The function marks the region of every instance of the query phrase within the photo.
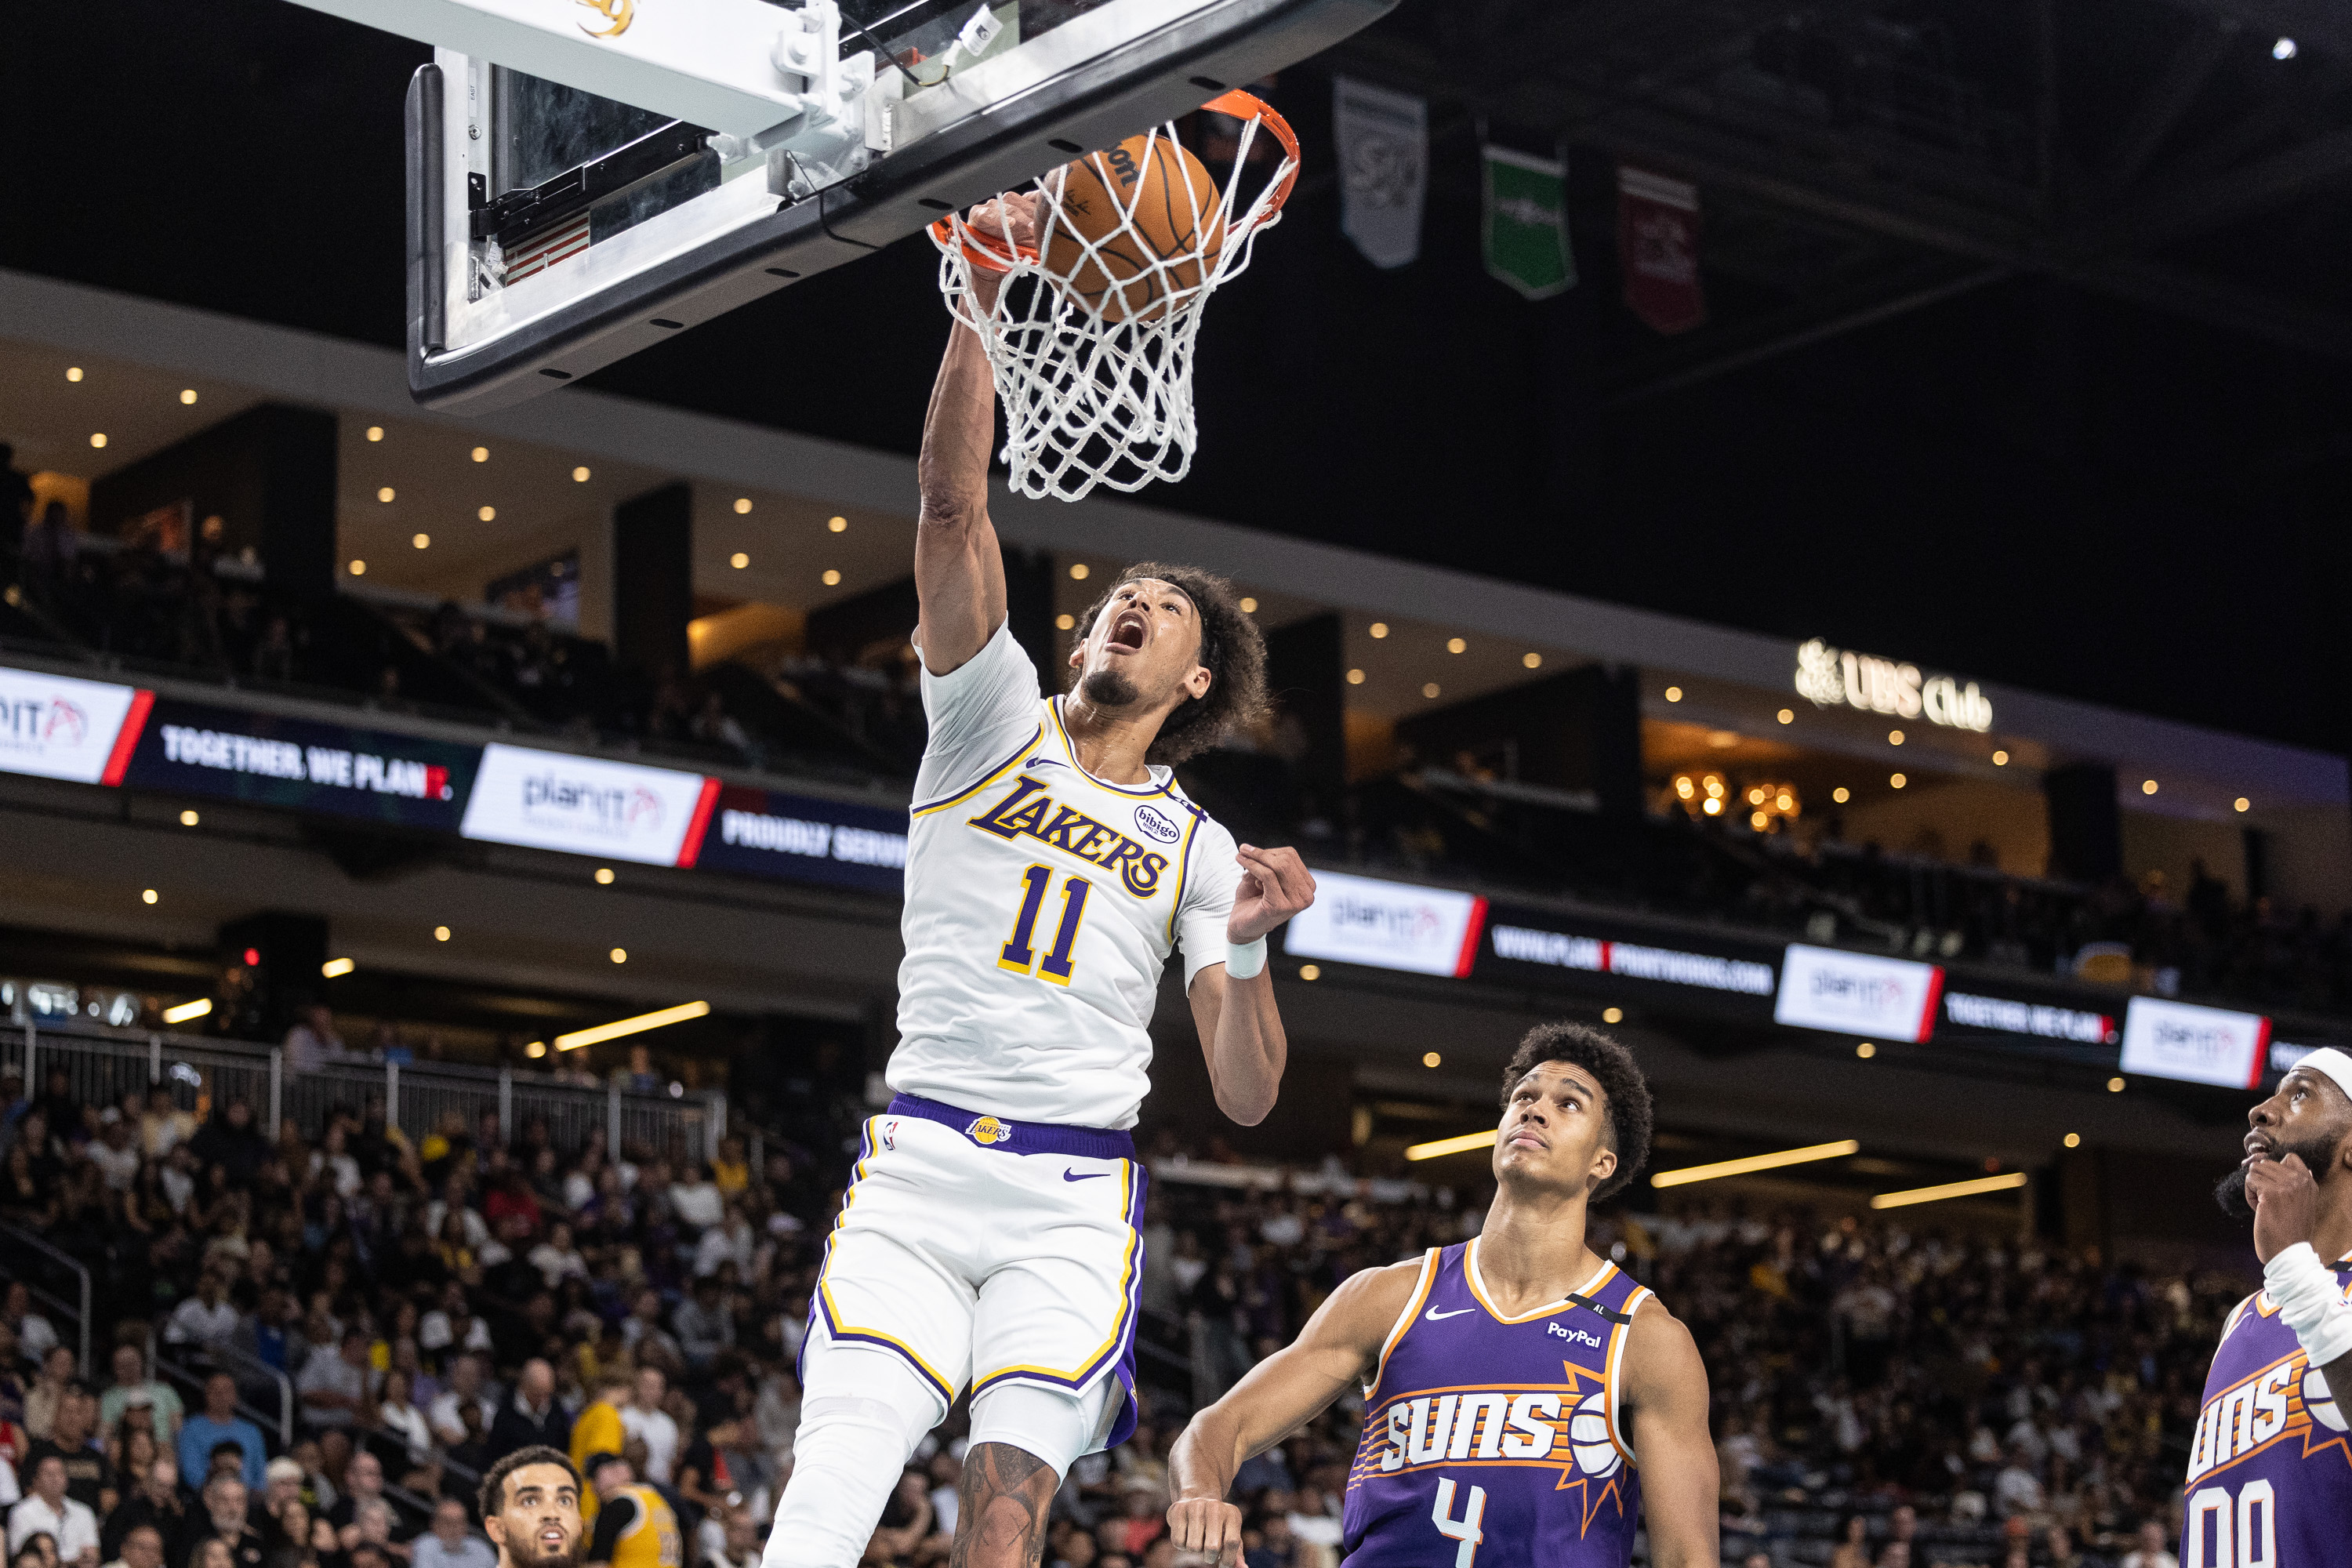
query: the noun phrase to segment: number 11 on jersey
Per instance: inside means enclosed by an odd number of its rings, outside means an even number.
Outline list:
[[[1089,881],[1072,875],[1063,880],[1061,917],[1051,947],[1040,963],[1032,943],[1037,920],[1054,874],[1052,867],[1040,863],[1030,865],[1022,875],[1023,897],[1010,938],[1001,948],[998,967],[1026,975],[1032,973],[1052,984],[1068,985],[1072,973],[1072,952],[1090,889]]]

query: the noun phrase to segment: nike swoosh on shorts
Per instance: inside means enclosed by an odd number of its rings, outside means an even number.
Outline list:
[[[1458,1309],[1451,1310],[1443,1310],[1432,1306],[1424,1314],[1426,1321],[1436,1321],[1472,1312],[1475,1309]]]
[[[1100,1179],[1107,1176],[1109,1173],[1082,1173],[1066,1169],[1062,1178],[1066,1182],[1074,1182],[1093,1179]]]

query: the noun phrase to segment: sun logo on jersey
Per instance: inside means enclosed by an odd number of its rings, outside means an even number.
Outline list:
[[[1587,1535],[1595,1519],[1612,1503],[1622,1518],[1629,1503],[1630,1466],[1611,1434],[1608,1384],[1599,1374],[1564,1361],[1560,1384],[1511,1389],[1489,1384],[1463,1389],[1403,1391],[1368,1415],[1362,1443],[1348,1484],[1350,1490],[1372,1477],[1435,1468],[1457,1471],[1488,1465],[1558,1467],[1556,1491],[1577,1491],[1579,1533]]]
[[[986,1146],[1008,1142],[1013,1134],[1012,1126],[995,1117],[983,1115],[974,1120],[966,1130],[966,1134],[977,1143]]]

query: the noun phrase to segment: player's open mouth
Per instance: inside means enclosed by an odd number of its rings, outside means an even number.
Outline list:
[[[2275,1143],[2260,1131],[2249,1132],[2242,1143],[2248,1158],[2259,1157],[2276,1158],[2276,1148]]]
[[[539,1538],[543,1547],[552,1553],[559,1553],[564,1551],[567,1544],[565,1534],[560,1526],[551,1526],[541,1532]]]
[[[1127,612],[1119,616],[1113,623],[1106,641],[1106,647],[1129,651],[1139,651],[1148,636],[1148,627],[1144,617],[1135,612]]]

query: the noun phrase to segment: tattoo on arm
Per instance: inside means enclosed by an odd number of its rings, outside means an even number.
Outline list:
[[[1045,1462],[1012,1445],[982,1442],[969,1450],[961,1484],[958,1524],[949,1568],[1036,1568],[1042,1560],[1051,1501],[1060,1479]]]

